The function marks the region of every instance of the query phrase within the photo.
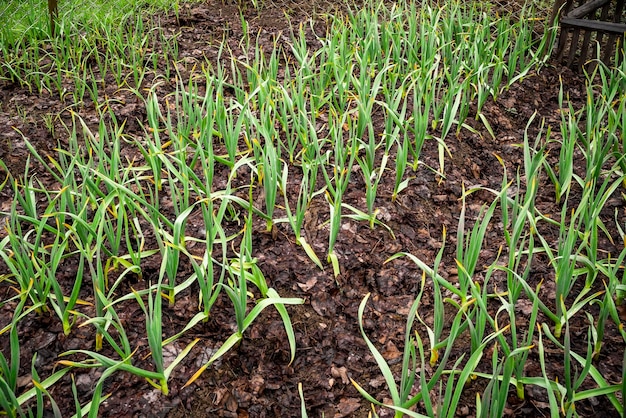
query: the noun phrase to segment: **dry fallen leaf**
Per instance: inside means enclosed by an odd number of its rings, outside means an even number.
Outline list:
[[[336,378],[341,378],[342,382],[342,383],[346,385],[350,383],[350,380],[347,374],[347,370],[346,367],[340,367],[338,368],[332,365],[331,370],[331,375]]]
[[[383,358],[388,361],[398,358],[402,356],[402,351],[401,353],[392,341],[388,341],[384,348],[383,352],[382,353]]]
[[[334,418],[343,418],[348,416],[360,408],[361,404],[361,399],[357,398],[342,398],[337,406],[338,412],[334,414]]]
[[[300,287],[300,289],[306,292],[313,288],[317,283],[318,282],[316,278],[312,278],[303,283],[297,283],[298,287]]]

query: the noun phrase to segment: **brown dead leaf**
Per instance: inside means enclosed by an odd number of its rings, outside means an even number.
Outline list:
[[[254,395],[257,396],[263,392],[265,388],[265,381],[263,377],[257,374],[254,374],[250,380],[250,386]]]
[[[347,374],[347,370],[346,367],[340,367],[338,368],[333,365],[332,367],[331,365],[331,375],[335,378],[341,378],[343,384],[346,385],[350,383],[350,380]]]
[[[343,418],[348,416],[360,408],[361,404],[361,399],[357,398],[342,398],[337,406],[338,412],[334,414],[334,418]]]
[[[383,352],[382,353],[383,358],[388,361],[393,360],[402,356],[402,351],[401,353],[392,341],[388,341],[384,348]]]
[[[472,163],[471,171],[475,179],[480,179],[481,170],[479,166],[475,163]]]
[[[378,388],[382,386],[382,385],[386,383],[385,377],[381,375],[369,381],[369,385],[374,388]]]
[[[300,287],[300,289],[306,292],[313,288],[317,283],[319,281],[315,278],[311,278],[304,283],[297,283],[298,287]]]
[[[523,315],[529,318],[533,311],[533,303],[528,300],[524,299],[519,299],[517,302],[516,306],[518,311]]]

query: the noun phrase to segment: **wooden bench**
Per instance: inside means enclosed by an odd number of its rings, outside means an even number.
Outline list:
[[[616,47],[620,52],[617,59],[624,59],[624,43],[626,32],[626,11],[624,7],[625,0],[580,0],[576,2],[572,0],[556,0],[552,13],[551,22],[553,23],[559,17],[560,32],[556,54],[558,60],[566,60],[566,66],[580,68],[590,59],[596,58],[596,45],[600,44],[601,58],[603,62],[609,63],[615,55]]]

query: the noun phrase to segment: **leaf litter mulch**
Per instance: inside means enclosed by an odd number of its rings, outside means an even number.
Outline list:
[[[553,63],[504,92],[495,103],[488,103],[483,112],[493,127],[495,139],[470,115],[468,121],[478,133],[463,129],[446,140],[451,155],[446,157],[445,179],[439,179],[425,166],[438,167],[438,150],[434,140],[426,143],[421,155],[422,165],[397,200],[392,203],[393,176],[383,176],[376,202],[384,222],[393,230],[395,237],[382,227],[370,229],[368,224],[344,219],[336,248],[342,271],[336,280],[330,267],[321,272],[295,244],[292,233],[280,224],[275,234],[264,233],[264,224],[254,224],[253,254],[271,286],[282,296],[305,298],[306,304],[288,307],[296,334],[297,352],[292,364],[282,322],[275,311],[268,309],[246,332],[243,341],[209,368],[191,387],[181,387],[235,329],[232,306],[226,298],[218,299],[208,323],[194,327],[180,342],[180,348],[197,337],[201,341],[172,374],[170,396],[163,396],[143,379],[120,372],[108,378],[104,393],[112,394],[100,407],[100,416],[239,417],[293,417],[301,415],[297,385],[301,383],[310,417],[366,417],[371,408],[349,381],[354,379],[380,400],[389,400],[386,384],[360,333],[357,318],[357,309],[364,295],[371,292],[363,328],[388,362],[398,368],[402,355],[406,316],[420,286],[421,271],[406,258],[384,263],[387,258],[400,251],[412,253],[431,265],[442,244],[444,227],[448,230],[440,273],[451,281],[457,272],[454,258],[463,187],[478,186],[500,190],[503,170],[496,156],[502,157],[510,174],[523,167],[523,151],[517,147],[533,114],[538,113],[528,129],[532,139],[539,131],[542,118],[557,132],[560,121],[558,98],[559,79],[577,109],[585,102],[584,78]],[[171,15],[159,18],[165,32],[178,33],[181,58],[179,70],[184,77],[204,59],[215,60],[223,38],[236,56],[245,52],[240,41],[243,35],[240,10],[266,51],[289,40],[291,29],[317,12],[335,9],[327,3],[300,1],[268,4],[258,10],[211,1],[183,6],[178,19]],[[0,157],[16,177],[23,174],[27,153],[22,134],[43,154],[53,152],[66,134],[61,123],[71,121],[66,105],[48,96],[32,94],[16,85],[0,81]],[[90,327],[75,327],[67,338],[56,319],[30,316],[20,326],[22,376],[28,377],[32,357],[37,354],[36,366],[40,376],[47,376],[58,360],[59,354],[71,349],[93,349],[94,335]],[[118,310],[139,364],[150,368],[144,316],[136,304],[127,303],[128,310]],[[141,134],[146,120],[145,110],[129,92],[113,89],[107,92],[118,120],[126,120],[126,132]],[[595,364],[609,382],[620,382],[624,345],[614,326],[608,327],[601,357]],[[323,226],[328,217],[328,205],[322,198],[314,200],[305,219],[306,236],[318,254],[325,254],[329,233]],[[549,402],[544,392],[529,385],[523,402],[511,391],[505,416],[549,416]],[[163,313],[163,335],[170,336],[182,329],[196,310],[197,300],[190,290]],[[497,222],[491,222],[481,254],[481,266],[494,262],[503,241]],[[482,393],[486,383],[479,378],[467,384],[456,416],[475,415],[476,393]],[[81,401],[88,401],[101,370],[77,370],[74,376]],[[617,414],[605,400],[593,398],[576,404],[580,416],[613,416]],[[67,376],[50,390],[62,411],[73,411],[71,380]],[[344,201],[356,207],[365,207],[364,185],[360,176],[353,175]],[[585,352],[586,318],[578,314],[570,324],[576,352]],[[476,219],[482,205],[494,199],[487,191],[468,195],[466,219]],[[551,187],[540,187],[536,204],[546,213],[558,213]],[[547,349],[547,375],[553,377],[562,375],[562,351]],[[532,272],[533,286],[545,278],[543,291],[550,295],[550,277],[547,269]],[[158,276],[160,261],[148,259],[142,266],[144,277]],[[92,103],[79,112],[90,125],[97,126],[98,116]],[[541,376],[538,355],[532,353],[526,366],[528,375]],[[2,211],[8,211],[12,197],[5,187],[0,204]],[[7,300],[13,292],[5,282],[0,283],[0,300]],[[2,309],[0,327],[7,324],[11,315],[9,304]],[[58,115],[53,133],[44,122],[46,115]],[[429,298],[424,296],[420,311],[428,323]],[[75,273],[68,265],[59,281],[72,281]],[[458,358],[467,349],[457,342],[451,358]],[[609,202],[610,209],[624,211],[624,200]],[[8,338],[1,337],[0,349],[8,355]],[[175,89],[175,82],[162,86],[162,95]],[[128,283],[119,292],[141,287],[141,283]],[[22,391],[31,384],[27,377],[19,382]],[[236,230],[242,227],[233,218],[230,227]],[[182,265],[181,274],[189,273],[192,267]],[[46,181],[45,173],[39,172],[39,180]],[[605,250],[613,250],[607,241]],[[557,241],[558,235],[546,238]]]

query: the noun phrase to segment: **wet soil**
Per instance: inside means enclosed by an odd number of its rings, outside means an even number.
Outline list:
[[[345,219],[336,248],[342,272],[335,280],[330,267],[321,272],[295,244],[292,232],[280,224],[274,234],[266,234],[262,222],[254,223],[253,254],[269,283],[281,296],[305,298],[305,305],[287,307],[296,333],[297,353],[292,363],[280,315],[268,308],[246,332],[243,341],[202,374],[195,383],[183,389],[183,385],[232,332],[235,326],[232,306],[226,297],[218,299],[208,322],[196,326],[175,343],[179,349],[194,339],[201,339],[189,355],[175,370],[170,381],[171,394],[164,396],[139,377],[120,372],[107,379],[104,392],[111,395],[100,407],[100,415],[112,417],[300,417],[298,387],[301,383],[309,417],[366,417],[371,407],[350,382],[352,378],[379,400],[388,400],[389,394],[381,374],[360,333],[357,318],[358,306],[365,294],[372,293],[363,319],[366,333],[397,372],[403,348],[406,316],[420,286],[421,271],[407,259],[384,262],[397,252],[411,252],[430,266],[442,245],[444,227],[447,231],[440,273],[451,281],[458,272],[455,261],[456,231],[461,212],[463,187],[480,186],[500,190],[504,171],[496,156],[502,157],[510,177],[524,166],[520,145],[530,118],[536,114],[527,131],[532,139],[538,134],[543,119],[559,137],[559,80],[563,80],[565,90],[576,109],[585,102],[583,77],[553,62],[538,73],[532,73],[483,109],[494,130],[493,138],[471,113],[467,121],[477,133],[464,129],[446,140],[451,154],[446,160],[445,179],[438,178],[428,167],[437,167],[439,155],[435,141],[426,142],[421,154],[422,163],[399,198],[392,203],[394,173],[383,176],[375,206],[395,236],[383,228]],[[274,42],[287,44],[292,29],[314,17],[317,22],[308,30],[324,32],[324,12],[340,13],[335,4],[299,1],[274,2],[257,9],[212,1],[183,6],[179,17],[160,16],[160,25],[166,32],[179,33],[182,75],[187,78],[193,65],[205,59],[215,62],[223,38],[235,56],[244,55],[240,11],[261,44],[272,49]],[[63,124],[72,121],[67,104],[51,96],[34,94],[14,84],[0,81],[0,157],[16,178],[23,174],[28,151],[22,138],[27,138],[41,154],[51,153],[67,139]],[[94,331],[89,327],[76,327],[65,337],[56,318],[31,315],[19,323],[22,376],[28,376],[33,355],[40,377],[49,375],[59,359],[57,355],[71,349],[93,349]],[[120,304],[118,311],[134,350],[137,366],[151,368],[143,314],[136,303]],[[126,120],[126,133],[142,135],[147,115],[135,97],[127,90],[106,87],[118,120]],[[624,343],[612,321],[607,326],[603,350],[595,365],[610,383],[620,383]],[[550,411],[546,391],[528,385],[525,400],[518,399],[512,388],[505,416],[548,416]],[[174,306],[164,308],[163,335],[177,334],[197,311],[195,288],[179,296]],[[327,252],[328,232],[323,226],[328,217],[328,205],[321,196],[312,202],[305,227],[307,238],[319,255]],[[487,266],[495,261],[504,242],[501,222],[496,218],[488,229],[475,280],[482,280]],[[455,416],[475,416],[476,394],[483,392],[487,382],[480,378],[468,383]],[[617,416],[615,409],[603,397],[577,402],[577,412],[582,416]],[[76,370],[73,376],[82,403],[88,401],[102,370]],[[49,390],[67,417],[74,412],[69,375]],[[548,301],[554,290],[552,271],[540,258],[530,280],[533,287],[543,280],[542,295]],[[484,190],[466,197],[466,218],[469,226],[476,219],[483,205],[492,203],[494,196]],[[545,340],[547,376],[562,380],[563,352]],[[547,178],[543,178],[536,204],[545,213],[558,217],[560,211]],[[589,319],[580,313],[570,321],[574,351],[583,354]],[[363,179],[355,172],[346,194],[345,203],[364,209],[365,205]],[[624,199],[613,199],[606,208],[606,225],[614,236],[615,210],[624,223]],[[78,111],[90,126],[97,126],[96,104],[86,102]],[[533,349],[525,369],[528,376],[541,376],[538,352]],[[429,285],[419,311],[427,323],[433,320]],[[156,259],[147,259],[142,265],[144,277],[157,276],[161,262]],[[467,352],[470,342],[465,336],[454,344],[451,362]],[[0,210],[9,211],[12,198],[10,186],[1,191]],[[73,283],[76,266],[66,265],[58,281]],[[10,322],[12,304],[0,306],[0,327]],[[0,301],[15,295],[7,281],[0,281]],[[33,173],[45,184],[53,181],[31,161]],[[119,294],[147,285],[143,280],[121,286]],[[527,304],[519,307],[520,329],[527,325]],[[506,278],[496,277],[490,281],[495,290],[506,288]],[[175,89],[175,82],[164,82],[160,88],[160,97]],[[544,235],[551,243],[558,242],[558,231],[545,230]],[[0,335],[0,349],[8,357],[8,337]],[[618,249],[606,238],[602,250],[613,253]],[[559,156],[556,148],[547,158],[553,164]],[[180,278],[192,271],[190,266],[182,265]],[[240,226],[235,218],[228,227],[236,231]],[[29,379],[22,379],[21,390],[30,386]],[[393,415],[389,411],[379,410],[380,417]],[[383,126],[383,120],[374,120],[376,126]],[[489,363],[480,370],[490,372]],[[308,39],[314,48],[315,37]]]

